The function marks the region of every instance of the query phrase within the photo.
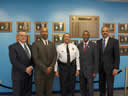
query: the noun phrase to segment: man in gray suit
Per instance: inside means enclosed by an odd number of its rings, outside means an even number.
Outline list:
[[[32,48],[32,56],[34,61],[35,67],[35,79],[36,93],[37,95],[35,96],[52,96],[52,87],[53,83],[54,71],[54,67],[56,60],[57,55],[56,51],[56,47],[55,46],[52,42],[48,41],[48,30],[46,28],[42,28],[40,32],[41,38],[35,42],[33,43]]]
[[[88,31],[84,31],[82,36],[83,38],[83,42],[81,42],[78,46],[78,47],[80,54],[80,70],[81,68],[80,73],[80,91],[82,96],[93,96],[93,78],[95,78],[96,77],[97,69],[98,60],[96,50],[96,44],[90,41],[89,40],[90,35]]]

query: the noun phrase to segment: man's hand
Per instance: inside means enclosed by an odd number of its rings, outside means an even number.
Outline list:
[[[78,76],[79,76],[79,70],[77,70],[75,75]]]
[[[58,77],[59,77],[59,72],[55,72],[55,76]]]
[[[96,73],[93,73],[93,78],[96,78]]]
[[[52,67],[48,67],[46,71],[47,75],[48,74],[52,71]]]
[[[32,74],[32,68],[33,70],[32,66],[30,66],[26,68],[26,72],[30,77]]]
[[[117,69],[113,69],[113,73],[112,74],[113,76],[117,75],[118,71]]]

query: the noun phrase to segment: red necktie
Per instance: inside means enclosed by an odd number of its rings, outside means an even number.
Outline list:
[[[84,52],[86,52],[87,44],[85,42],[84,48]]]

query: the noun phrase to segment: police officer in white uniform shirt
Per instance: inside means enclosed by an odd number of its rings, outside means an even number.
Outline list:
[[[70,43],[70,35],[71,34],[67,33],[63,35],[64,39],[64,43],[63,43],[57,47],[57,61],[55,67],[55,74],[58,78],[59,76],[60,82],[60,86],[62,94],[62,96],[74,96],[75,82],[76,76],[80,75],[79,74],[80,67],[79,58],[79,51],[78,49],[74,44]]]

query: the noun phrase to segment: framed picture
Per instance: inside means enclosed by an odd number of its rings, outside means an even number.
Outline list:
[[[93,43],[97,43],[97,40],[89,40],[92,41]],[[83,40],[80,40],[80,42],[83,42]]]
[[[53,22],[52,25],[52,32],[65,32],[65,22]]]
[[[64,42],[63,37],[64,34],[53,34],[52,37],[52,41],[57,45],[58,45]]]
[[[71,43],[77,46],[78,44],[78,40],[70,40]]]
[[[119,44],[128,44],[128,35],[119,35],[118,39],[119,37]]]
[[[17,26],[17,32],[23,32],[21,31],[26,32],[30,32],[30,26],[31,22],[27,21],[29,22],[25,21],[18,21],[16,22]]]
[[[128,46],[120,46],[120,55],[123,56],[128,56]]]
[[[48,22],[35,22],[35,32],[40,32],[40,29],[44,27],[48,29]]]
[[[10,21],[0,21],[0,32],[12,32],[12,22]]]
[[[115,23],[106,23],[106,21],[103,25],[109,28],[110,33],[115,33]]]
[[[39,40],[40,40],[41,36],[40,38],[40,34],[35,34],[34,39],[34,41]]]
[[[119,23],[118,26],[119,33],[128,33],[128,23]]]
[[[29,44],[30,44],[30,34],[27,34],[27,39],[26,43]],[[18,42],[18,37],[17,39],[18,34],[17,36],[16,34],[16,42]]]
[[[99,38],[99,16],[82,16],[72,15],[74,16],[70,16],[70,27],[71,37],[74,38],[81,38],[84,31],[88,31],[90,34],[90,38]]]
[[[115,38],[115,35],[114,34],[110,34],[109,37],[114,38]]]

